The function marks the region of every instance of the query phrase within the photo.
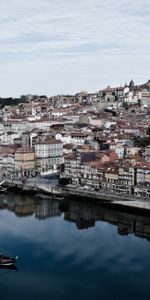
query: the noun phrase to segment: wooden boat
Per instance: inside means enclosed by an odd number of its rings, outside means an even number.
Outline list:
[[[52,200],[63,200],[65,198],[63,196],[59,195],[53,195],[52,198]]]
[[[38,192],[35,196],[36,199],[43,200],[47,200],[45,199],[50,200],[63,200],[64,198],[64,197],[58,194],[59,195],[52,195],[54,194],[50,195],[46,195],[41,193],[38,194]]]
[[[4,188],[0,186],[0,193],[2,193],[2,194],[7,192],[7,188]]]
[[[18,260],[18,256],[14,257],[10,256],[10,255],[3,251],[1,252],[0,253],[0,266],[10,266],[14,265],[17,260]]]
[[[3,187],[3,183],[5,183],[5,180],[2,180],[0,183],[0,193],[6,193],[7,191],[7,187]]]
[[[13,270],[18,271],[18,269],[15,264],[11,264],[13,265],[0,265],[0,271],[3,270],[11,270],[9,271]],[[1,271],[0,274],[1,276]]]

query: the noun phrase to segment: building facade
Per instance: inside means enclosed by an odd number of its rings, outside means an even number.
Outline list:
[[[35,143],[35,148],[36,166],[42,169],[41,170],[41,171],[45,171],[47,170],[54,165],[57,166],[61,165],[63,162],[63,146],[62,142],[59,141],[54,139],[48,139],[50,140],[40,142],[36,144]]]
[[[33,149],[31,148],[21,148],[17,150],[15,154],[15,176],[19,178],[22,177],[30,177],[35,176],[35,154]]]

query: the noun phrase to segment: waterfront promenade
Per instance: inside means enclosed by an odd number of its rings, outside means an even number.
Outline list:
[[[58,188],[59,187],[55,188],[54,182],[50,184],[46,179],[45,181],[39,178],[35,178],[33,179],[24,181],[22,180],[12,180],[6,179],[3,184],[8,190],[18,191],[26,193],[30,193],[34,194],[40,192],[42,192],[48,194],[56,194],[60,193]]]
[[[65,187],[64,186],[63,191],[64,195],[68,198],[71,198],[82,199],[86,201],[94,202],[107,205],[107,204],[115,208],[119,208],[133,210],[137,210],[150,211],[150,199],[148,198],[143,198],[132,195],[126,194],[118,194],[118,193],[101,190],[97,191],[93,191],[85,189],[79,187],[75,187],[71,185],[69,185]]]
[[[41,192],[45,193],[49,195],[59,191],[59,192],[64,198],[69,199],[81,200],[86,202],[97,203],[105,205],[109,205],[112,207],[121,209],[136,210],[150,211],[150,199],[146,198],[141,198],[133,195],[125,194],[120,194],[113,192],[113,193],[105,190],[101,190],[97,191],[93,190],[89,190],[82,187],[76,187],[72,185],[68,185],[64,187],[60,187],[56,186],[55,188],[51,185],[46,182],[41,182],[40,179],[23,182],[20,180],[6,180],[4,184],[9,190],[17,191],[25,193],[34,194]]]

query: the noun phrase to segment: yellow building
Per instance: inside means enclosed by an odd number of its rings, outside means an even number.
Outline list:
[[[15,154],[15,173],[17,177],[25,176],[26,177],[30,177],[35,175],[35,154],[33,149],[31,148],[21,148],[17,150]]]
[[[105,172],[105,178],[107,182],[112,182],[113,183],[118,182],[118,173],[111,170],[109,172]]]

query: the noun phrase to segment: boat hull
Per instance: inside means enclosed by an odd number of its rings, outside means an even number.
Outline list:
[[[49,169],[49,170],[41,172],[40,174],[40,178],[51,179],[59,179],[60,175],[60,172],[56,169]]]
[[[10,262],[6,263],[0,263],[0,266],[10,266],[14,265],[15,262]]]
[[[11,266],[15,264],[18,259],[18,256],[14,258],[12,257],[1,257],[0,260],[0,266]]]
[[[47,174],[43,175],[40,175],[40,178],[49,179],[53,180],[58,179],[59,179],[59,174]]]

